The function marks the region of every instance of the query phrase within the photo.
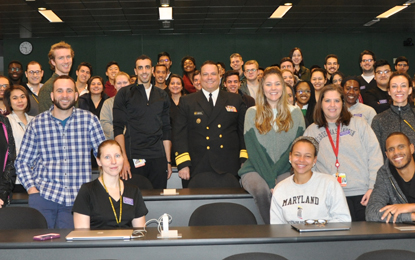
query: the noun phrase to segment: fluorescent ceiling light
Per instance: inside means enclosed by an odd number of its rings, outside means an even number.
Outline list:
[[[376,23],[380,21],[380,19],[376,19],[376,18],[364,24],[364,26],[371,26]]]
[[[286,4],[284,5],[280,5],[274,12],[270,17],[271,18],[282,18],[292,7],[292,5],[290,4]]]
[[[396,6],[383,13],[376,17],[377,18],[387,18],[406,8],[409,6],[407,5],[403,5],[401,6]]]
[[[160,20],[170,20],[174,19],[172,17],[172,7],[159,7],[159,14]]]
[[[53,23],[64,22],[51,10],[40,10],[41,8],[38,9],[39,13],[41,13],[48,21],[49,19],[49,22]]]
[[[169,5],[169,0],[160,0],[160,3],[162,7],[168,7]]]

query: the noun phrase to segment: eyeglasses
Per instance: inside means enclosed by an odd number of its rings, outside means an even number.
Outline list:
[[[10,68],[9,70],[13,72],[18,72],[22,69],[20,68]]]
[[[382,71],[376,71],[376,74],[381,75],[385,74],[385,75],[389,73],[391,70],[386,70]]]
[[[245,71],[246,73],[255,72],[258,70],[256,69],[246,69]]]
[[[321,225],[327,224],[328,221],[323,219],[317,219],[315,220],[311,219],[307,219],[309,220],[305,220],[305,224],[309,225],[318,224],[323,224]]]
[[[405,64],[397,64],[398,67],[407,67],[409,65]]]
[[[4,88],[5,89],[9,87],[9,84],[0,84],[0,88]]]
[[[368,62],[372,62],[374,60],[372,59],[363,59],[362,62],[364,63]]]
[[[169,62],[169,59],[161,59],[160,58],[159,63],[164,62]]]
[[[302,95],[300,94],[306,93],[304,94],[309,94],[312,92],[309,90],[297,90],[296,93]]]
[[[32,70],[27,72],[31,75],[36,75],[34,74],[40,75],[41,71],[39,70],[37,70],[35,71]]]

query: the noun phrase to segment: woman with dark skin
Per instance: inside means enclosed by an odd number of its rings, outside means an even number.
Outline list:
[[[191,56],[186,56],[182,58],[181,62],[181,66],[183,70],[183,79],[185,91],[188,93],[193,93],[197,91],[193,84],[193,74],[195,73],[196,67],[196,63],[195,59]]]

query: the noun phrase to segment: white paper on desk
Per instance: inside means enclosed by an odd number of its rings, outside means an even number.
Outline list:
[[[394,227],[397,229],[401,231],[413,231],[415,230],[415,226],[401,226],[399,227]]]

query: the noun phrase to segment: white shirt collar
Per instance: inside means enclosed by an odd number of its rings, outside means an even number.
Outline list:
[[[215,107],[217,99],[218,98],[219,90],[219,86],[217,89],[212,92],[211,92],[212,94],[213,104]],[[202,88],[202,91],[205,96],[207,100],[209,100],[209,96],[210,92],[207,91]]]

